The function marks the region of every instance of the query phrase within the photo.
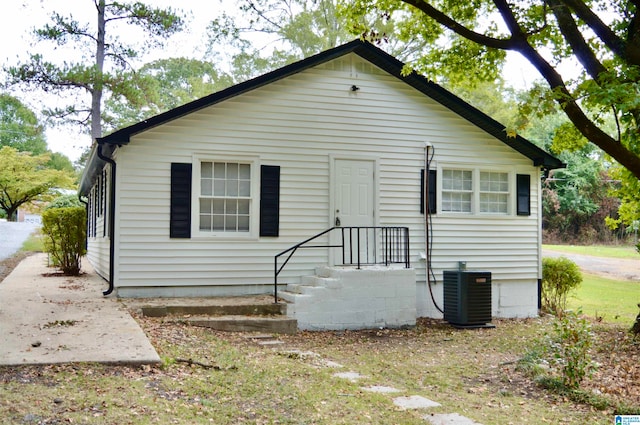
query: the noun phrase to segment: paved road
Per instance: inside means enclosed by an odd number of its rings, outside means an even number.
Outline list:
[[[0,261],[10,257],[15,253],[20,250],[24,241],[28,238],[31,233],[35,231],[38,225],[31,223],[24,223],[0,221]]]
[[[629,259],[619,259],[599,257],[569,253],[558,252],[549,250],[543,250],[543,257],[556,257],[563,256],[571,260],[579,266],[581,270],[586,272],[600,275],[614,279],[620,279],[640,282],[640,255],[637,260]]]

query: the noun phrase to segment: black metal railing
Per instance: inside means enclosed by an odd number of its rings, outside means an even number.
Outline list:
[[[335,264],[342,266],[354,266],[359,269],[363,266],[378,265],[403,264],[406,268],[410,268],[409,249],[409,227],[332,227],[305,240],[275,255],[274,262],[274,294],[275,302],[278,303],[278,276],[298,249],[319,248],[340,248],[342,264]],[[326,235],[330,238],[337,232],[336,242],[332,244],[330,239],[328,244],[309,244]],[[278,267],[279,258],[286,255],[284,262]]]

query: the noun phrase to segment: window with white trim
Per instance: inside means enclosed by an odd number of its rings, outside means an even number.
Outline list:
[[[198,230],[202,233],[226,233],[247,234],[251,231],[252,211],[252,166],[251,162],[227,161],[201,161],[200,164],[199,218]]]
[[[498,172],[480,171],[479,212],[482,213],[508,214],[509,192],[509,174],[504,172]]]
[[[442,173],[442,212],[459,212],[468,213],[472,212],[473,182],[473,172],[469,170],[444,169]]]
[[[442,173],[441,196],[441,211],[453,213],[509,215],[512,208],[510,204],[513,198],[511,194],[512,186],[510,172],[483,170],[476,168],[471,169],[457,168],[443,168]]]

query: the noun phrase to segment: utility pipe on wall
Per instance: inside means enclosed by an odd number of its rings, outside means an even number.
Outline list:
[[[432,226],[432,215],[429,206],[429,186],[430,164],[433,159],[435,151],[431,143],[429,142],[425,142],[424,149],[424,180],[423,184],[424,196],[423,195],[424,202],[425,222],[424,220],[425,258],[425,278],[433,305],[439,312],[444,314],[443,310],[437,303],[433,294],[432,283],[433,272],[431,266],[431,255],[433,231]],[[435,283],[435,279],[433,279],[433,283]]]

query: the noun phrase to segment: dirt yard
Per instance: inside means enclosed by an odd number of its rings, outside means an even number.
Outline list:
[[[313,423],[320,424],[359,423],[424,423],[416,413],[394,411],[386,398],[363,393],[356,384],[337,383],[321,365],[321,360],[336,362],[367,377],[365,383],[391,386],[436,399],[446,412],[458,412],[485,425],[520,423],[608,424],[616,411],[610,406],[623,405],[640,415],[640,344],[627,333],[629,327],[593,322],[595,345],[591,353],[599,366],[595,374],[583,383],[584,392],[611,401],[603,410],[544,389],[518,368],[518,363],[534,340],[550,330],[551,319],[547,317],[523,320],[497,320],[495,330],[457,331],[441,321],[422,319],[414,330],[373,330],[354,332],[307,332],[276,338],[283,344],[274,348],[261,347],[242,334],[215,332],[174,322],[138,317],[138,322],[165,362],[161,367],[137,367],[81,365],[0,368],[0,418],[10,418],[8,423],[88,423],[85,417],[96,423],[191,423],[199,417],[192,414],[208,416],[218,423]],[[0,262],[0,281],[26,255],[21,254]],[[292,354],[291,348],[312,355]]]

